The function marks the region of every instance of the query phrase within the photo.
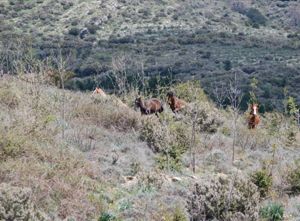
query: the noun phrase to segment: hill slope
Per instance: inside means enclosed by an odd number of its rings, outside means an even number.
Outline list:
[[[64,91],[44,84],[40,75],[28,75],[17,78],[9,76],[2,77],[0,83],[0,174],[1,187],[0,219],[5,211],[4,202],[8,205],[15,200],[26,212],[27,202],[19,199],[20,189],[31,200],[35,208],[49,220],[60,220],[73,218],[77,220],[102,220],[106,217],[116,220],[179,220],[185,220],[201,211],[193,202],[205,203],[209,203],[213,211],[207,210],[208,215],[222,220],[223,213],[214,212],[227,200],[226,191],[236,187],[232,200],[240,205],[247,203],[249,210],[245,211],[240,208],[230,207],[231,216],[242,214],[257,217],[259,208],[272,201],[282,203],[286,220],[296,220],[299,215],[299,197],[297,193],[297,174],[293,169],[300,170],[296,163],[299,159],[299,133],[290,120],[277,113],[268,114],[262,118],[260,127],[252,132],[248,130],[245,121],[245,116],[239,115],[237,121],[237,131],[233,128],[232,120],[235,115],[231,110],[218,110],[207,99],[201,90],[191,84],[183,84],[173,88],[178,94],[182,93],[183,98],[199,105],[194,113],[198,113],[196,139],[192,151],[195,157],[195,174],[190,167],[191,158],[190,151],[192,136],[192,126],[189,122],[189,113],[179,114],[175,118],[167,106],[161,116],[142,116],[132,108],[128,102],[128,106],[121,104],[119,99],[113,95],[106,98],[79,92]],[[256,171],[263,168],[270,172],[273,180],[270,190],[266,192],[271,198],[258,198],[259,193],[248,179]],[[231,163],[233,134],[237,132],[235,160]],[[208,189],[203,196],[200,189],[197,197],[193,187],[195,183]],[[294,175],[295,183],[288,181],[288,174]],[[128,95],[127,100],[133,99],[133,95]],[[290,190],[297,195],[288,195]],[[296,189],[290,189],[293,183]],[[196,92],[196,98],[192,99]]]
[[[33,0],[29,1],[13,0],[1,2],[1,31],[3,51],[8,51],[6,47],[11,46],[12,34],[27,36],[35,49],[35,54],[42,58],[46,58],[52,55],[57,48],[62,48],[65,53],[72,53],[75,58],[70,63],[69,68],[73,70],[79,78],[69,83],[69,88],[78,89],[90,89],[99,83],[104,87],[108,87],[106,76],[114,69],[113,61],[116,57],[125,56],[124,67],[130,75],[134,73],[142,73],[151,81],[156,75],[167,76],[181,80],[192,79],[200,79],[205,90],[213,97],[213,89],[223,83],[227,84],[234,72],[238,71],[242,89],[247,94],[249,90],[250,80],[255,77],[259,80],[257,93],[267,111],[274,109],[282,109],[283,87],[287,88],[290,95],[294,97],[300,102],[299,71],[300,60],[298,51],[300,43],[299,28],[300,18],[299,1],[239,1],[235,0],[217,1],[171,0],[131,1],[121,0],[99,1],[94,0],[84,1],[71,1]],[[3,63],[4,71],[11,68],[8,63]],[[103,76],[95,80],[94,75]]]

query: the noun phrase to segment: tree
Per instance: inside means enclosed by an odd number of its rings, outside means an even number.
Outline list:
[[[242,99],[243,95],[241,90],[239,87],[237,76],[237,72],[235,70],[233,79],[229,82],[228,94],[228,98],[230,102],[233,115],[233,133],[232,152],[232,162],[234,161],[235,157],[236,135],[237,137],[237,123],[239,116],[240,106]]]

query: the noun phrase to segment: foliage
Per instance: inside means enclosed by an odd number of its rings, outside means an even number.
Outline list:
[[[280,221],[284,219],[283,215],[284,213],[284,209],[282,205],[277,203],[271,203],[266,206],[260,209],[260,215],[264,220],[269,221]]]
[[[103,213],[102,213],[98,220],[99,221],[112,221],[117,219],[110,213],[106,212],[105,212]]]
[[[288,113],[290,116],[294,116],[299,113],[299,108],[297,106],[295,99],[293,97],[289,96],[287,102],[287,109]]]
[[[297,166],[297,167],[289,171],[287,177],[288,188],[291,194],[299,194],[300,192],[300,166]]]
[[[175,95],[180,98],[183,99],[188,102],[193,102],[197,101],[200,102],[207,101],[207,97],[200,85],[200,82],[198,81],[189,81],[187,82],[176,84],[169,89],[168,87],[168,90],[174,91]]]
[[[215,219],[222,220],[231,220],[235,219],[240,220],[257,220],[258,216],[258,212],[259,194],[255,185],[248,180],[238,175],[234,177],[228,177],[224,175],[216,175],[200,182],[196,183],[187,203],[188,203],[188,210],[191,216],[195,220],[211,220]]]
[[[254,24],[254,26],[265,25],[267,21],[267,19],[265,17],[258,9],[254,8],[250,8],[246,13],[247,16],[250,20],[253,26]]]
[[[143,120],[142,127],[140,134],[142,140],[146,141],[153,151],[160,153],[156,159],[160,169],[165,169],[180,170],[182,166],[181,158],[183,153],[187,150],[189,146],[189,142],[188,131],[185,124],[180,122],[176,122],[172,119],[165,118],[165,123],[161,124],[158,119],[150,118]],[[164,118],[162,116],[161,120]]]
[[[69,30],[69,34],[71,35],[78,36],[80,32],[80,30],[78,28],[74,27],[73,27]]]
[[[182,210],[180,207],[176,207],[174,212],[166,215],[167,216],[163,218],[166,218],[163,220],[168,221],[188,221],[188,217],[186,215]]]
[[[19,91],[17,88],[17,87],[10,85],[4,85],[4,86],[0,88],[0,104],[7,106],[9,108],[16,108],[20,102],[21,96]]]
[[[9,220],[36,221],[40,221],[47,220],[45,216],[40,212],[35,209],[31,200],[31,193],[30,189],[26,188],[22,189],[23,188],[14,187],[4,183],[0,184],[0,220]]]
[[[263,169],[264,170],[259,170],[254,172],[251,176],[251,179],[253,183],[257,186],[261,197],[265,197],[268,195],[269,191],[272,186],[272,178],[267,171]]]

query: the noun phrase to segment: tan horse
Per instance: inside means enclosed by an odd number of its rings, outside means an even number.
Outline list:
[[[101,95],[103,97],[107,97],[107,95],[101,88],[97,87],[96,88],[93,92],[92,95],[97,94]]]
[[[162,102],[158,99],[154,98],[146,100],[142,100],[142,98],[140,97],[135,99],[135,106],[139,108],[142,114],[147,115],[155,113],[155,114],[163,112],[164,109],[163,106]]]
[[[258,115],[258,105],[256,104],[251,104],[250,108],[251,108],[250,114],[248,118],[248,128],[251,129],[255,129],[260,122],[260,119]]]
[[[167,93],[168,103],[173,112],[176,113],[181,110],[185,108],[187,105],[187,104],[184,100],[180,99],[175,96],[174,92],[169,92]]]

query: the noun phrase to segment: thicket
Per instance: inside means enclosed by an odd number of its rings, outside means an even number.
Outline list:
[[[207,179],[197,183],[194,186],[188,202],[188,210],[193,220],[215,220],[213,219],[222,220],[257,220],[259,215],[259,194],[256,187],[252,182],[240,176],[232,176],[228,177],[225,175],[219,175]]]

